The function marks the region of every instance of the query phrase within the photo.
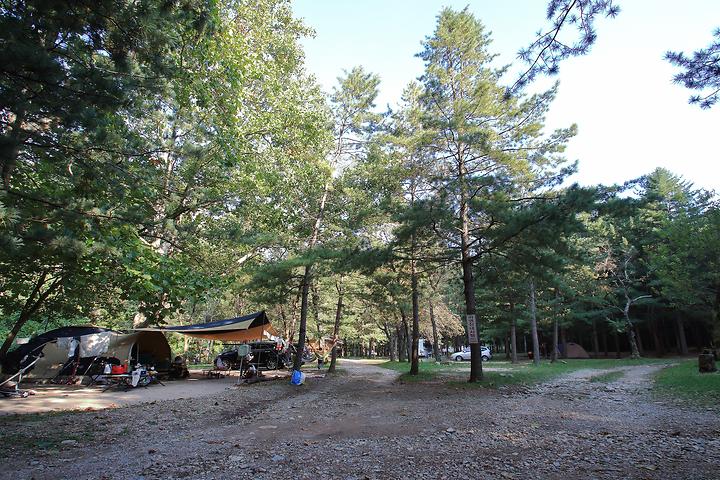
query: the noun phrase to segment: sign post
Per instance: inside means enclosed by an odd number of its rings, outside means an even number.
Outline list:
[[[479,343],[478,338],[477,331],[476,316],[473,314],[466,315],[467,326],[468,342],[471,344],[475,344]]]

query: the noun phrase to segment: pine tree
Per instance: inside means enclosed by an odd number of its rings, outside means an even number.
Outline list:
[[[489,38],[481,23],[466,10],[458,12],[445,8],[440,14],[435,33],[424,42],[425,49],[420,55],[426,66],[422,81],[423,87],[424,131],[423,146],[429,156],[435,160],[437,197],[447,213],[445,231],[450,233],[449,241],[459,250],[463,275],[466,320],[475,321],[476,310],[474,267],[477,258],[512,238],[525,228],[517,224],[495,237],[496,217],[524,198],[522,192],[532,192],[542,185],[551,186],[573,169],[561,169],[564,159],[556,154],[562,150],[573,129],[558,131],[547,137],[542,136],[543,115],[554,95],[554,90],[526,99],[506,95],[506,91],[498,82],[504,70],[495,70],[489,65],[494,57],[488,51]],[[482,379],[479,344],[473,342],[470,382]]]

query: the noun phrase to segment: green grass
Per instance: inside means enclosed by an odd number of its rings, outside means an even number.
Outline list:
[[[407,362],[387,361],[377,366],[401,372],[400,381],[408,383],[417,383],[431,381],[437,377],[437,375],[443,372],[455,372],[460,373],[468,368],[461,368],[469,366],[469,362],[452,362],[448,364],[443,364],[432,361],[423,361],[419,363],[419,374],[415,376],[409,374],[410,364]]]
[[[43,430],[41,426],[39,430],[35,429],[24,432],[13,433],[3,437],[3,442],[0,443],[0,455],[8,455],[13,451],[30,449],[33,450],[56,451],[67,448],[60,443],[65,440],[75,440],[81,445],[87,443],[91,443],[94,438],[94,432],[89,428],[82,432],[67,433],[60,430]]]
[[[409,362],[386,362],[378,366],[401,372],[400,381],[411,383],[417,383],[440,380],[445,376],[449,385],[462,386],[496,387],[506,385],[528,385],[545,382],[566,374],[583,369],[609,369],[624,366],[664,363],[668,360],[656,359],[641,359],[637,360],[625,359],[589,359],[575,360],[560,360],[554,364],[545,360],[538,366],[526,361],[514,365],[506,361],[493,361],[482,364],[487,368],[502,368],[504,371],[485,371],[483,380],[474,384],[469,384],[463,379],[469,375],[468,368],[470,362],[461,362],[446,364],[440,364],[433,362],[421,362],[419,366],[419,376],[409,376]],[[614,378],[610,377],[596,381],[612,381],[620,377],[623,372],[611,372]],[[607,374],[597,376],[602,377]]]
[[[464,367],[466,369],[470,366],[469,362],[450,362],[449,364],[445,364],[427,361],[419,362],[419,368],[420,372],[436,372],[449,370],[453,369],[458,370]],[[411,364],[408,362],[388,361],[377,365],[381,367],[401,372],[408,372]]]
[[[660,394],[670,395],[703,404],[717,404],[720,399],[720,372],[700,374],[698,370],[698,360],[687,360],[659,371],[655,378],[655,391]]]
[[[624,376],[624,371],[611,371],[609,372],[593,376],[589,378],[589,381],[595,383],[610,383],[618,380]]]

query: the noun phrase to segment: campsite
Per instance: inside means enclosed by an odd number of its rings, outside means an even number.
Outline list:
[[[59,0],[3,0],[0,4],[0,478],[117,480],[276,478],[368,480],[403,479],[720,479],[720,175],[717,142],[720,119],[720,3],[716,1],[590,0]]]

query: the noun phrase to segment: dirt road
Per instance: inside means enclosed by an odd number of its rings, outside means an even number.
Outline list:
[[[3,437],[1,478],[209,479],[246,478],[382,479],[395,478],[470,479],[489,478],[582,478],[697,479],[720,478],[720,415],[717,410],[696,409],[650,396],[651,376],[659,366],[626,367],[624,376],[613,383],[594,383],[587,381],[599,371],[581,371],[551,383],[523,389],[493,390],[442,385],[397,384],[395,372],[357,362],[343,362],[343,376],[309,380],[307,385],[293,388],[284,381],[245,386],[204,397],[161,402],[101,411],[63,414],[41,417],[1,417]]]

